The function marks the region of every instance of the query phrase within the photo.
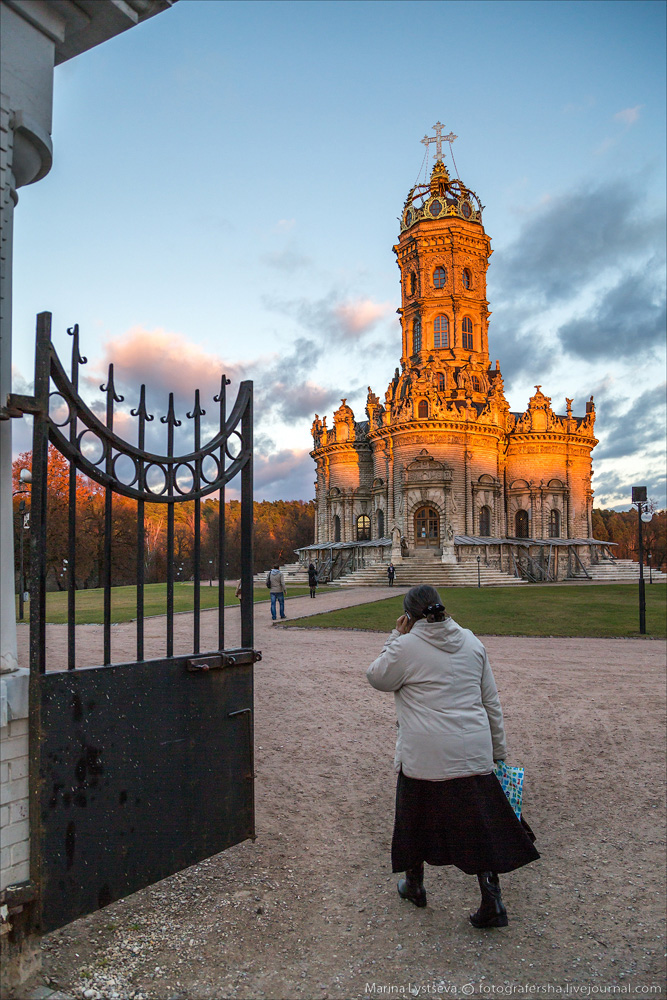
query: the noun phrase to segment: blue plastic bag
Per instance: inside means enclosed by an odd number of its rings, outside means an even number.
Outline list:
[[[518,819],[521,819],[522,807],[522,799],[524,776],[524,768],[517,765],[509,765],[504,761],[497,761],[494,766],[494,772],[503,790]]]

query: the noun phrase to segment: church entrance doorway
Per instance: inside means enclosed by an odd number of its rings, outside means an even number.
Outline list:
[[[439,515],[436,509],[429,506],[425,506],[418,509],[415,515],[415,545],[418,547],[427,547],[438,548],[440,539],[439,536]]]

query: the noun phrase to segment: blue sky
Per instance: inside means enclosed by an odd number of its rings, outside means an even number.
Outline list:
[[[14,367],[17,392],[32,380],[34,315],[44,308],[54,312],[55,342],[67,358],[66,327],[79,322],[92,400],[107,361],[113,361],[128,402],[134,403],[139,382],[146,381],[152,411],[163,413],[170,388],[184,411],[196,387],[212,395],[222,367],[233,377],[256,380],[257,498],[310,498],[313,493],[310,428],[314,411],[328,415],[344,395],[362,420],[367,385],[382,395],[400,355],[399,282],[392,246],[398,238],[397,216],[422,164],[421,138],[439,120],[457,135],[454,151],[459,174],[480,196],[494,251],[489,272],[490,354],[500,360],[510,407],[522,411],[538,382],[560,413],[567,395],[580,415],[591,393],[596,399],[600,443],[594,453],[596,505],[627,505],[630,485],[644,482],[661,506],[665,504],[664,434],[665,428],[665,6],[658,2],[381,2],[232,2],[181,0],[172,9],[56,69],[54,105],[54,166],[46,179],[19,192],[14,245]],[[25,429],[16,436],[16,451],[29,445]]]

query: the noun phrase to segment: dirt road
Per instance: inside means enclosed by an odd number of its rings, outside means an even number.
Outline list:
[[[43,976],[64,991],[84,997],[214,1000],[225,998],[298,998],[511,993],[585,991],[664,995],[664,793],[665,643],[661,641],[486,638],[505,713],[511,761],[526,766],[525,815],[535,831],[542,860],[501,880],[511,923],[506,929],[483,932],[473,930],[466,916],[477,904],[476,880],[453,869],[426,868],[428,907],[421,911],[397,896],[389,859],[395,777],[392,768],[395,721],[392,697],[370,689],[363,672],[384,643],[381,634],[271,627],[267,606],[256,607],[256,645],[265,656],[256,669],[257,837],[49,936],[44,942]],[[379,597],[367,589],[291,600],[287,606],[289,616]],[[100,630],[92,626],[79,629],[82,647],[93,657]],[[132,641],[132,626],[116,626],[114,654]],[[61,626],[50,626],[49,646],[55,657],[64,646]],[[234,641],[238,609],[229,612],[230,641]],[[180,616],[179,628],[187,633],[190,616]],[[155,643],[163,623],[154,620]]]

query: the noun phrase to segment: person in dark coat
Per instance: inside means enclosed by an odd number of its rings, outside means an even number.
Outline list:
[[[404,597],[404,610],[381,653],[367,670],[367,679],[375,689],[394,693],[398,720],[395,766],[398,775],[392,853],[392,871],[407,873],[398,883],[398,894],[420,908],[427,905],[423,879],[425,862],[431,865],[453,865],[468,874],[477,875],[482,897],[479,909],[469,917],[475,928],[504,927],[508,922],[497,873],[510,872],[541,857],[533,845],[535,838],[524,818],[518,819],[494,772],[494,762],[505,760],[506,746],[502,709],[486,650],[470,630],[461,628],[446,612],[437,591],[429,585],[412,588]]]
[[[395,568],[392,562],[387,566],[388,584],[389,586],[393,586],[395,575]]]
[[[310,598],[316,598],[316,590],[318,583],[318,574],[315,565],[311,563],[308,569],[308,580],[310,591]]]

